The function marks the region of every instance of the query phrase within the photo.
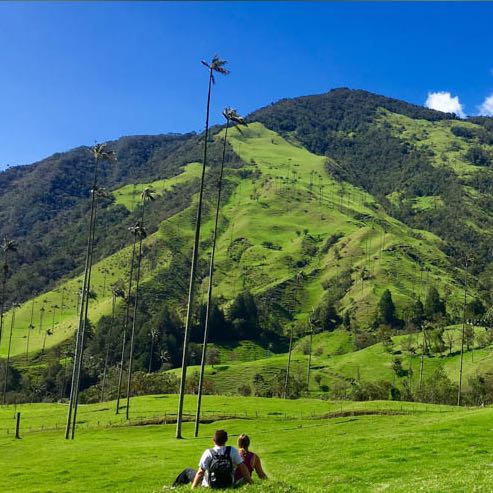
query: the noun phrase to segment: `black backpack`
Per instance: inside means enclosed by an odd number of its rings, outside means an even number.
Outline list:
[[[233,486],[233,465],[231,457],[231,447],[227,446],[224,455],[217,450],[211,449],[212,458],[208,470],[209,486],[213,489],[227,488]]]

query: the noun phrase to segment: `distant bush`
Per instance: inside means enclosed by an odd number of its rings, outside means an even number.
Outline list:
[[[238,393],[242,396],[247,397],[251,396],[252,392],[252,389],[250,385],[246,384],[241,384],[238,388]]]
[[[282,250],[282,247],[278,245],[276,245],[270,241],[265,241],[261,243],[263,247],[266,248],[273,250],[277,250],[278,251]]]
[[[473,146],[468,149],[465,155],[466,159],[473,164],[479,166],[488,166],[491,164],[491,160],[489,154],[482,148],[478,146]]]
[[[472,139],[478,134],[473,129],[465,127],[459,126],[452,126],[450,130],[455,136],[460,137],[466,139]]]

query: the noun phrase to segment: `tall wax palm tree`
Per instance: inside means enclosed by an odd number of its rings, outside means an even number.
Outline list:
[[[307,369],[307,392],[309,392],[310,378],[311,365],[312,353],[312,344],[314,328],[314,323],[315,325],[316,321],[314,317],[314,310],[312,307],[312,311],[309,317],[309,327],[310,331],[309,338],[309,355]]]
[[[294,332],[293,324],[291,324],[290,331],[290,336],[288,354],[288,359],[285,379],[284,392],[284,398],[286,399],[288,396],[289,385],[290,369],[291,365],[292,351]],[[297,290],[299,290],[299,284],[302,279],[303,281],[303,272],[299,271],[296,276],[296,282]],[[294,311],[294,306],[293,309]]]
[[[126,341],[129,321],[130,317],[131,297],[134,275],[135,257],[137,244],[138,232],[140,226],[139,222],[134,226],[127,228],[134,237],[129,271],[129,275],[127,295],[125,299],[126,306],[123,324],[121,357],[120,361],[119,374],[117,388],[116,410],[116,414],[119,414],[124,364],[124,360],[126,347]]]
[[[133,362],[134,342],[135,332],[138,301],[138,292],[140,283],[140,279],[142,256],[142,251],[143,241],[147,235],[144,225],[146,206],[147,203],[155,200],[155,191],[149,187],[145,187],[141,194],[141,214],[140,219],[133,231],[134,237],[134,245],[132,261],[132,272],[135,258],[135,248],[137,237],[139,240],[139,251],[137,259],[136,288],[134,298],[132,325],[130,339],[129,363],[128,367],[127,386],[126,419],[129,419],[130,391]],[[123,366],[123,358],[120,370],[122,373]],[[129,286],[129,296],[131,292],[131,286]],[[119,393],[121,386],[121,382],[119,385]],[[121,372],[119,376],[123,376]],[[127,321],[127,326],[128,324],[129,318]]]
[[[35,301],[33,298],[31,305],[31,310],[30,321],[29,325],[27,329],[26,340],[26,359],[28,363],[29,361],[29,350],[30,334],[31,332],[34,328],[33,322],[34,318],[34,311]]]
[[[466,319],[467,301],[468,279],[468,272],[469,264],[473,259],[466,257],[465,260],[465,267],[464,290],[463,315],[462,329],[461,336],[461,354],[460,359],[459,380],[457,402],[458,407],[461,405],[462,389],[463,365],[464,352],[465,334]]]
[[[39,314],[39,320],[38,333],[39,335],[42,331],[43,323],[44,319],[44,315],[46,310],[44,306],[43,305],[40,309]]]
[[[97,144],[91,149],[94,160],[94,166],[93,181],[91,191],[90,213],[85,262],[79,317],[79,323],[76,337],[69,404],[65,434],[65,438],[68,439],[71,432],[71,437],[74,438],[75,432],[78,397],[84,342],[87,318],[87,308],[89,300],[90,284],[94,246],[96,215],[97,196],[99,167],[102,162],[109,162],[115,160],[115,155],[114,151],[108,150],[106,144]]]
[[[111,326],[112,332],[115,325],[115,320],[116,302],[117,298],[124,298],[124,291],[122,287],[116,282],[111,288],[112,294],[112,305]],[[111,343],[111,335],[108,339],[107,344],[104,365],[102,383],[101,387],[101,391],[100,402],[103,402],[106,382],[109,354]]]
[[[153,356],[154,344],[159,334],[158,330],[156,328],[152,328],[150,332],[151,343],[150,348],[149,361],[148,372],[150,375],[152,368]]]
[[[81,339],[81,351],[79,355],[77,370],[77,379],[75,385],[74,395],[73,422],[71,437],[74,438],[75,434],[75,427],[77,415],[78,404],[80,385],[80,378],[82,367],[85,333],[85,329],[88,319],[89,300],[95,300],[97,296],[96,292],[90,289],[92,272],[93,258],[95,242],[95,238],[98,204],[97,199],[107,197],[109,196],[108,192],[103,188],[96,185],[92,192],[95,197],[95,200],[93,222],[91,244],[89,260],[90,267],[87,280],[87,284],[88,288],[84,294],[82,301],[82,306],[84,310],[83,321],[84,319],[84,328]],[[52,335],[52,332],[47,331],[45,335],[45,342],[47,335]],[[112,157],[107,160],[113,159]]]
[[[421,390],[422,386],[424,370],[424,355],[428,352],[428,348],[427,333],[426,329],[428,325],[427,322],[421,322],[422,339],[421,354],[419,380],[418,389]]]
[[[4,316],[4,312],[6,297],[6,288],[7,280],[9,269],[9,254],[17,251],[17,247],[15,241],[10,240],[5,237],[1,245],[0,244],[0,249],[3,255],[2,278],[0,292],[0,343],[1,341],[3,328]]]
[[[219,213],[221,202],[222,182],[226,155],[226,151],[228,131],[231,123],[242,125],[247,125],[246,121],[239,115],[235,109],[229,108],[225,108],[223,115],[226,120],[226,127],[223,142],[222,159],[217,186],[217,198],[215,214],[215,220],[213,234],[211,255],[210,256],[208,288],[203,341],[202,353],[198,389],[197,408],[195,421],[194,436],[197,437],[198,433],[200,418],[202,394],[204,370],[206,362],[206,358],[209,326],[211,305],[214,267],[215,252],[217,236]]]
[[[188,345],[193,313],[193,305],[195,290],[195,277],[197,264],[200,234],[203,196],[205,173],[207,162],[207,153],[209,134],[209,120],[212,86],[215,82],[214,73],[225,75],[230,73],[224,67],[227,62],[215,55],[210,63],[203,61],[201,63],[208,68],[209,72],[205,128],[204,149],[201,178],[197,210],[192,258],[190,276],[186,319],[183,343],[181,376],[179,394],[179,400],[177,416],[176,438],[181,439],[182,419],[185,391],[188,356]]]
[[[14,329],[15,323],[15,310],[20,305],[13,304],[12,307],[11,319],[10,330],[8,345],[6,364],[5,368],[4,377],[3,395],[2,400],[4,406],[6,403],[6,397],[8,378],[10,358],[12,341],[12,334]]]
[[[139,297],[139,292],[141,271],[142,253],[143,240],[146,238],[147,234],[144,228],[141,224],[137,232],[139,239],[139,250],[137,260],[136,285],[134,300],[130,346],[127,382],[127,386],[126,419],[129,419],[130,396],[131,392],[131,384],[133,365],[133,356],[134,350],[135,330],[136,326]]]
[[[284,387],[284,399],[287,399],[288,395],[289,380],[290,374],[291,358],[292,354],[293,332],[293,325],[291,325],[290,330],[289,346],[288,353],[288,358]]]

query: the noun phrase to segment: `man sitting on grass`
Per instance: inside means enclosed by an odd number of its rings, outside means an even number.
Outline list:
[[[226,445],[228,438],[226,430],[217,430],[213,438],[214,448],[205,450],[199,462],[199,468],[197,472],[190,468],[184,470],[176,479],[173,486],[183,485],[192,482],[192,488],[199,486],[210,487],[214,489],[229,488],[234,486],[234,474],[237,466],[245,482],[252,483],[251,476],[240,455],[238,449]]]

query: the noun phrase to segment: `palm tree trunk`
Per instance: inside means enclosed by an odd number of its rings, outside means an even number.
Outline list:
[[[463,318],[461,340],[461,354],[460,359],[459,380],[457,401],[457,405],[460,406],[461,404],[462,385],[463,369],[464,347],[465,334],[466,314],[467,301],[468,265],[468,260],[466,257],[465,266],[465,272],[464,293],[463,314]]]
[[[123,376],[124,355],[125,351],[126,343],[126,330],[124,330],[122,337],[122,347],[120,363],[119,368],[119,373],[117,389],[116,410],[116,414],[119,414],[120,404],[121,392],[121,388]]]
[[[6,397],[8,378],[10,358],[11,349],[12,335],[15,323],[15,307],[13,307],[12,310],[12,315],[10,329],[10,333],[9,337],[7,357],[5,370],[5,374],[3,392],[3,396],[2,401],[4,406],[6,403]]]
[[[100,402],[103,402],[104,398],[104,393],[106,381],[107,370],[109,354],[111,338],[111,334],[107,343],[107,347],[106,352],[104,366],[101,390]],[[115,316],[116,296],[117,295],[113,294],[112,301],[112,314],[111,321],[112,319],[111,330],[114,326]]]
[[[85,329],[85,312],[84,301],[89,289],[89,274],[91,267],[91,259],[93,236],[94,221],[96,200],[96,193],[98,166],[98,161],[96,158],[93,183],[91,198],[90,215],[88,238],[87,242],[84,275],[80,307],[79,322],[79,326],[77,331],[73,364],[72,377],[72,381],[69,400],[69,406],[65,434],[65,438],[68,439],[71,431],[75,424],[75,419],[72,425],[72,413],[74,405],[74,400],[76,396],[76,390],[75,388],[78,383],[80,375],[77,374],[78,366],[79,353],[81,353],[83,340],[82,335]]]
[[[309,346],[309,355],[307,371],[307,392],[309,392],[310,378],[311,363],[312,355],[312,345],[313,331],[312,329],[310,333]]]
[[[154,339],[154,335],[151,334],[151,342],[149,360],[149,364],[148,371],[149,375],[151,373],[153,358]]]
[[[192,254],[187,310],[183,344],[181,378],[180,383],[176,433],[176,439],[182,439],[182,420],[185,390],[188,358],[188,345],[193,314],[193,306],[195,286],[195,276],[197,264],[201,224],[202,207],[206,165],[207,161],[207,151],[209,132],[209,120],[212,80],[213,76],[211,67],[209,75],[206,115],[206,119],[204,149],[203,162],[196,220],[194,242]]]
[[[290,371],[291,359],[292,350],[293,332],[293,328],[291,325],[290,332],[290,338],[288,356],[288,360],[286,374],[284,389],[284,399],[286,399],[288,395],[288,391]]]
[[[30,335],[32,329],[33,331],[34,308],[35,302],[33,298],[32,303],[31,310],[30,323],[27,331],[26,338],[26,359],[28,363],[29,361],[29,347]]]
[[[134,238],[129,275],[129,279],[125,317],[123,326],[122,347],[120,366],[119,373],[117,393],[116,406],[116,414],[119,414],[121,394],[121,387],[123,376],[124,358],[126,342],[126,338],[128,326],[130,315],[130,302],[133,280],[133,275],[135,259],[136,246],[137,238],[135,234]]]
[[[139,243],[139,250],[137,262],[136,284],[134,304],[132,324],[130,343],[129,363],[128,370],[127,387],[126,418],[128,421],[129,417],[130,398],[133,361],[134,345],[136,322],[137,316],[138,302],[138,298],[140,282],[143,237],[141,235]],[[141,226],[143,223],[143,214],[142,219]]]
[[[3,272],[0,296],[0,343],[1,343],[4,321],[5,300],[6,294],[6,285],[7,281],[8,263],[7,251],[5,251],[4,256],[3,268]]]
[[[227,136],[230,122],[228,118],[227,122],[223,144],[222,160],[218,182],[218,189],[212,245],[209,268],[209,276],[207,300],[205,320],[202,352],[199,379],[198,390],[197,406],[194,431],[194,437],[198,437],[200,419],[202,395],[204,372],[206,361],[210,315],[212,296],[214,264],[217,235],[219,214],[221,201],[222,183],[224,168],[226,154]]]
[[[107,345],[105,358],[103,374],[101,389],[100,403],[101,402],[103,402],[104,398],[104,394],[106,381],[107,371],[108,362],[110,346],[110,342],[108,342]]]
[[[74,439],[75,433],[80,386],[80,378],[83,361],[83,355],[85,339],[85,333],[88,320],[88,312],[90,295],[90,291],[92,272],[93,255],[94,251],[95,235],[95,228],[97,216],[97,202],[95,202],[93,223],[92,230],[91,247],[90,252],[87,288],[85,293],[84,306],[84,316],[81,335],[79,357],[77,367],[75,390],[73,409],[73,423],[71,433],[71,438]]]
[[[426,342],[424,324],[422,324],[422,335],[423,339],[422,344],[422,349],[420,365],[419,384],[418,388],[420,392],[422,388],[423,375],[424,365],[424,358]]]

